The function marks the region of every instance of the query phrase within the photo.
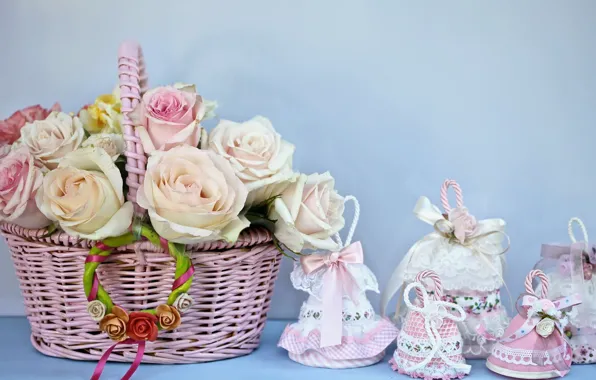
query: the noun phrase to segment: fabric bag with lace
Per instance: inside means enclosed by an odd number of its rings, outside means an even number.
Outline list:
[[[596,247],[588,243],[588,236],[583,222],[578,218],[573,217],[569,222],[568,227],[571,244],[542,244],[541,259],[534,267],[545,272],[550,281],[549,298],[553,299],[578,294],[582,297],[582,303],[572,308],[567,314],[569,322],[564,331],[573,351],[572,360],[574,364],[587,364],[596,363]],[[573,223],[580,227],[583,235],[583,241],[577,241],[573,232]]]
[[[401,326],[405,311],[400,305],[404,288],[408,283],[412,282],[420,271],[429,269],[440,275],[445,291],[443,299],[463,307],[467,315],[465,322],[460,322],[459,327],[464,340],[463,355],[467,358],[486,358],[490,353],[492,345],[503,332],[509,321],[505,307],[502,307],[500,289],[504,284],[503,278],[504,254],[509,247],[508,237],[504,232],[505,222],[501,219],[476,220],[464,205],[460,186],[454,180],[446,180],[441,187],[441,200],[444,213],[426,197],[421,197],[415,206],[414,213],[418,219],[433,226],[434,231],[424,237],[412,246],[392,275],[383,293],[381,303],[381,314],[384,315],[389,302],[396,293],[400,292],[394,320]],[[456,196],[456,207],[452,208],[449,203],[447,191],[449,187],[454,189]]]
[[[359,213],[358,201],[353,197],[346,197],[346,201],[353,200],[355,207],[355,218],[344,245],[340,237],[336,236],[340,249],[333,252],[304,255],[296,264],[291,276],[293,286],[308,293],[309,297],[302,306],[298,322],[288,325],[282,334],[278,345],[288,351],[290,359],[307,366],[331,368],[349,368],[366,366],[379,362],[384,356],[386,347],[396,338],[398,331],[391,321],[376,314],[365,294],[368,289],[379,293],[376,277],[363,262],[363,250],[360,242],[351,243]]]
[[[456,323],[465,320],[466,314],[460,305],[440,300],[444,294],[440,278],[434,271],[426,270],[419,273],[414,281],[407,286],[404,293],[404,300],[409,310],[397,339],[397,347],[390,362],[392,369],[415,378],[448,380],[462,377],[470,373],[471,366],[467,365],[462,354],[463,340]],[[414,303],[410,303],[409,294],[412,289],[416,291],[417,297]]]
[[[492,352],[486,363],[487,367],[492,371],[504,376],[525,379],[545,379],[564,376],[571,370],[571,348],[564,334],[564,330],[569,321],[567,313],[571,308],[581,303],[581,298],[579,294],[554,299],[548,297],[550,284],[547,276],[540,270],[532,270],[525,279],[525,293],[521,294],[517,303],[518,314],[512,320],[501,339],[493,347]],[[534,291],[533,280],[539,279],[539,286]]]

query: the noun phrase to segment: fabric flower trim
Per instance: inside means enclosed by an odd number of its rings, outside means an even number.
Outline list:
[[[102,317],[99,321],[100,330],[104,332],[113,340],[118,342],[129,338],[138,341],[156,341],[159,330],[172,330],[178,327],[181,322],[181,315],[177,308],[166,304],[162,304],[156,308],[155,314],[148,311],[134,312],[128,313],[123,309],[117,306],[113,306],[110,313]],[[88,310],[92,310],[96,311],[101,309],[98,304],[102,305],[105,314],[105,306],[99,301],[96,300],[89,303]]]
[[[175,301],[173,305],[175,307],[181,312],[183,313],[189,310],[193,304],[194,302],[193,297],[186,293],[181,293]]]
[[[468,315],[474,314],[478,315],[479,314],[490,313],[501,308],[500,292],[498,289],[497,291],[488,293],[481,296],[473,296],[447,295],[444,296],[444,300],[451,303],[454,303],[462,307]]]
[[[84,275],[83,280],[85,294],[89,302],[87,310],[92,319],[99,322],[99,328],[113,340],[117,342],[134,342],[139,343],[156,340],[159,330],[173,330],[181,325],[181,311],[188,310],[192,304],[192,299],[187,293],[190,288],[194,272],[194,268],[190,259],[184,252],[184,246],[175,243],[169,242],[158,235],[149,225],[142,224],[136,228],[132,228],[141,234],[131,232],[118,237],[112,237],[96,243],[89,253],[85,261]],[[176,260],[176,269],[173,290],[169,295],[166,303],[160,305],[156,308],[142,311],[128,312],[113,303],[112,299],[103,287],[95,273],[99,265],[109,257],[114,249],[121,246],[128,245],[141,238],[146,239],[155,245],[160,246]]]

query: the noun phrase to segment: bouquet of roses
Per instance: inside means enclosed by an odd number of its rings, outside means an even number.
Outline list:
[[[329,173],[305,175],[292,170],[292,159],[295,147],[280,136],[267,118],[259,116],[245,122],[222,120],[208,134],[201,123],[214,116],[216,104],[201,98],[194,86],[178,83],[172,86],[157,87],[146,92],[139,103],[128,115],[137,131],[148,159],[144,180],[137,192],[137,203],[146,210],[152,227],[158,235],[174,243],[188,244],[216,240],[235,241],[241,231],[253,223],[267,226],[273,231],[280,250],[282,245],[295,252],[305,249],[334,249],[337,244],[331,237],[344,226],[343,199],[334,188],[334,180]],[[102,95],[75,114],[62,112],[58,103],[49,110],[36,106],[19,111],[0,123],[0,220],[33,229],[48,227],[50,233],[57,228],[75,237],[97,240],[124,235],[133,225],[134,206],[125,199],[126,188],[125,141],[122,135],[123,116],[117,89],[113,94]]]

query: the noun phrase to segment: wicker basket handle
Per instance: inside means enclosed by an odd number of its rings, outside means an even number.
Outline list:
[[[139,187],[143,182],[147,162],[140,139],[128,115],[140,101],[143,94],[146,90],[147,86],[147,78],[145,74],[145,66],[141,47],[137,42],[127,41],[120,45],[118,53],[118,69],[120,96],[122,105],[123,123],[123,133],[126,144],[126,148],[125,155],[127,160],[126,165],[127,176],[126,183],[129,189],[127,196],[127,200],[132,201],[135,205],[135,210],[137,215],[141,215],[145,212],[136,202],[136,194]]]

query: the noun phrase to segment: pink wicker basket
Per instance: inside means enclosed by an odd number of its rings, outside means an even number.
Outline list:
[[[148,344],[142,361],[148,363],[193,363],[225,359],[248,354],[258,347],[279,268],[281,256],[272,243],[272,237],[266,229],[251,228],[243,232],[236,243],[215,242],[186,246],[195,268],[194,281],[189,293],[195,301],[191,309],[183,314],[181,326],[175,330],[161,332],[157,341]],[[46,236],[46,230],[30,230],[5,223],[0,225],[0,230],[10,249],[32,331],[31,342],[35,348],[46,355],[82,360],[98,360],[113,343],[87,313],[87,299],[84,293],[82,281],[85,258],[93,242],[75,238],[61,232]],[[96,271],[102,283],[117,304],[129,310],[153,308],[165,302],[170,291],[174,275],[174,260],[160,249],[145,241],[119,248]],[[137,190],[144,177],[146,159],[139,139],[126,115],[138,102],[146,86],[141,48],[135,43],[126,42],[119,49],[119,75],[126,142],[128,199],[135,202]],[[136,346],[118,345],[109,360],[131,362],[136,356]],[[144,211],[137,206],[137,213]]]

